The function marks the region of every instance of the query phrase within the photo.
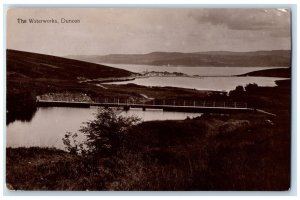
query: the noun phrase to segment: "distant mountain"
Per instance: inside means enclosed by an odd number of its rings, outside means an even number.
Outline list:
[[[178,66],[178,65],[185,66],[228,66],[237,67],[260,66],[264,67],[273,66],[282,66],[286,67],[291,65],[291,50],[274,50],[272,51],[241,52],[214,51],[204,52],[185,53],[175,52],[154,52],[147,54],[113,54],[101,56],[102,55],[74,55],[66,56],[69,58],[97,63],[125,64],[133,64],[154,65],[161,66],[165,65]]]

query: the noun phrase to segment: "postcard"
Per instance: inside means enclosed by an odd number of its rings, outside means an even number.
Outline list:
[[[292,56],[291,17],[293,13],[290,8],[204,8],[200,7],[124,7],[66,8],[52,7],[32,8],[12,7],[7,10],[6,37],[6,187],[11,191],[287,191],[291,186],[291,84]]]

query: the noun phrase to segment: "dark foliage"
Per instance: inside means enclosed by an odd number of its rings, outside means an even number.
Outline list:
[[[141,120],[138,118],[133,116],[125,117],[121,115],[117,110],[112,108],[104,109],[99,108],[95,116],[95,119],[84,123],[87,124],[78,131],[82,134],[86,136],[86,141],[79,143],[76,141],[77,133],[73,134],[67,133],[63,139],[64,144],[69,152],[75,154],[82,154],[89,155],[91,154],[99,156],[107,156],[116,154],[119,151],[123,144],[123,141],[128,131],[133,125],[137,124]]]
[[[255,83],[249,83],[251,84],[247,84],[245,87],[245,91],[249,94],[254,93],[258,90],[258,85]]]
[[[233,90],[230,91],[229,94],[230,97],[234,97],[243,98],[245,95],[245,91],[244,87],[239,85],[240,86],[238,86]]]
[[[20,93],[16,94],[8,94],[6,98],[7,105],[7,110],[6,115],[7,119],[6,120],[6,124],[8,124],[16,120],[26,121],[30,121],[33,117],[37,109],[36,105],[35,96],[33,93]]]

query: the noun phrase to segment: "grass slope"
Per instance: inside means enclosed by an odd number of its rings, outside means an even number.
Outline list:
[[[125,70],[113,68],[108,66],[91,63],[69,59],[59,57],[13,50],[7,50],[7,66],[6,64],[7,73],[7,123],[17,118],[22,120],[25,119],[30,119],[36,108],[35,101],[36,96],[45,93],[65,91],[86,93],[91,96],[111,95],[114,92],[107,91],[94,85],[79,82],[80,78],[91,79],[103,77],[120,77],[129,76],[133,73]]]
[[[35,79],[47,79],[70,80],[77,80],[78,77],[83,77],[89,79],[93,79],[103,77],[122,77],[131,75],[131,73],[125,70],[115,68],[103,65],[91,63],[75,60],[59,57],[53,56],[34,53],[11,50],[7,50],[7,70],[8,76],[23,77],[27,77]]]

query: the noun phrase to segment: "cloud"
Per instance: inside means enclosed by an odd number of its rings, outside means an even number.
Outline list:
[[[9,11],[7,17],[7,48],[57,55],[82,54],[86,55],[120,53],[148,53],[154,51],[170,51],[187,52],[210,51],[248,51],[282,49],[290,49],[291,45],[290,24],[289,19],[290,11],[285,9],[216,9],[198,8],[192,9],[174,8],[170,9],[146,8],[116,8],[112,9],[106,8],[63,8],[57,9],[34,8],[18,9]],[[17,23],[17,18],[60,18],[81,19],[81,24],[30,24],[22,25]]]
[[[290,10],[284,9],[242,9],[202,9],[198,11],[193,11],[189,13],[189,17],[195,20],[201,24],[208,23],[214,25],[225,26],[230,29],[235,30],[280,30],[282,35],[286,36],[289,32],[290,26]],[[285,30],[287,34],[282,34],[282,30]]]

